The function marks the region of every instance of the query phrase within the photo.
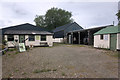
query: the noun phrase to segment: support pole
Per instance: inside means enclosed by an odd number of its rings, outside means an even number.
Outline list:
[[[92,45],[92,36],[91,31],[88,31],[88,45]]]
[[[71,44],[73,44],[73,31],[71,34]]]
[[[80,45],[80,32],[78,32],[78,42]]]

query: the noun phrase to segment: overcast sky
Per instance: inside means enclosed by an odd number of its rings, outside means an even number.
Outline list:
[[[99,26],[105,25],[109,25],[113,23],[114,20],[116,25],[118,23],[117,19],[116,14],[118,11],[118,2],[88,2],[70,1],[65,1],[57,2],[59,1],[51,2],[46,0],[43,2],[39,2],[35,0],[25,1],[25,2],[21,0],[21,2],[13,1],[10,2],[7,0],[0,2],[0,28],[15,25],[26,23],[36,24],[34,22],[35,15],[44,15],[48,9],[52,8],[53,7],[61,8],[66,10],[72,12],[74,21],[76,22],[84,28],[89,28]]]

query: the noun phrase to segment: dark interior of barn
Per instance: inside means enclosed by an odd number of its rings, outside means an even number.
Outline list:
[[[71,43],[74,44],[80,44],[89,45],[93,45],[94,43],[94,33],[108,26],[103,26],[105,27],[100,27],[88,29],[77,31],[68,33],[67,37],[67,41],[69,42],[69,37],[68,36],[71,35]]]

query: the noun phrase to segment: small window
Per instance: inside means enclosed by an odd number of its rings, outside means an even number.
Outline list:
[[[29,35],[29,41],[35,41],[35,36],[33,35]]]
[[[8,41],[14,41],[14,35],[8,35]]]
[[[104,35],[104,40],[108,40],[108,35]]]
[[[103,34],[101,34],[100,37],[101,40],[103,40]]]
[[[41,35],[41,41],[46,41],[46,35]]]

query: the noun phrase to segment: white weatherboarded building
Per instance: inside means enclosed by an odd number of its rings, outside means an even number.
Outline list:
[[[4,40],[8,41],[7,42],[7,46],[10,47],[15,47],[15,45],[21,43],[25,43],[25,46],[42,46],[44,45],[49,46],[53,46],[53,33],[51,33],[47,31],[46,32],[43,28],[37,27],[28,23],[24,24],[23,24],[15,26],[5,28],[1,29],[3,30]]]
[[[99,48],[104,48],[112,50],[120,50],[120,26],[110,26],[112,27],[108,27],[103,29],[99,31],[94,34],[94,47]]]

